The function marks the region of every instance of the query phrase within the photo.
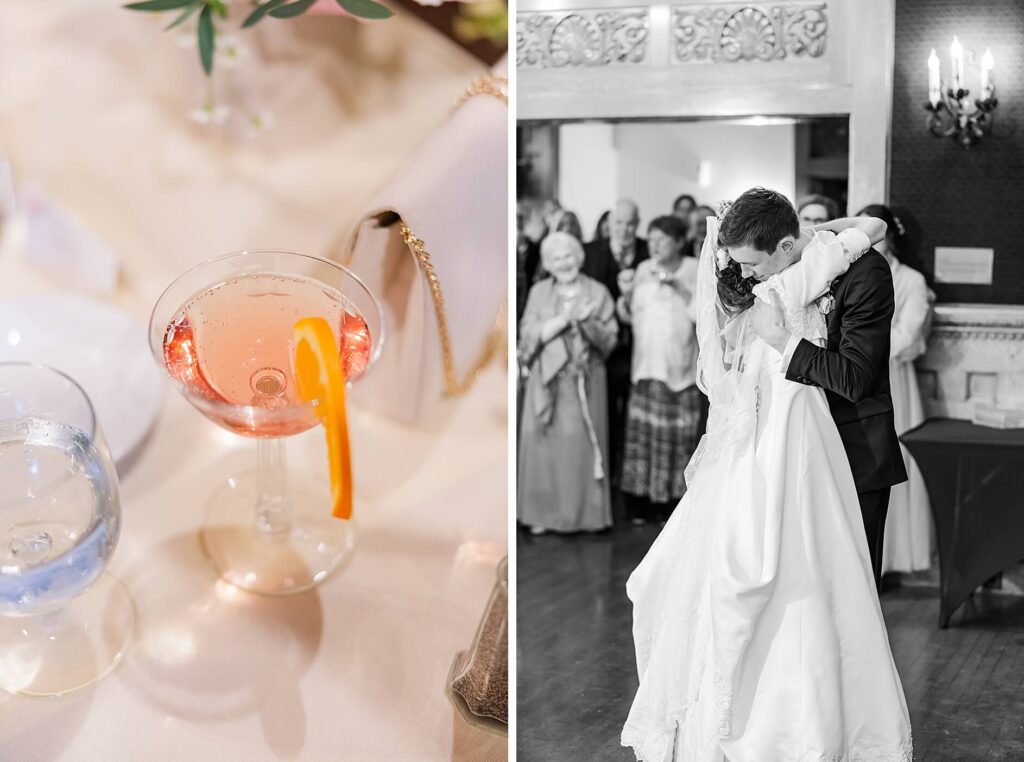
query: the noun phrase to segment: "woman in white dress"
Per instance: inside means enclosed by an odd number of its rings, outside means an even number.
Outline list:
[[[909,717],[877,598],[857,495],[847,457],[822,390],[784,380],[780,355],[752,333],[745,304],[732,308],[718,296],[722,272],[736,272],[725,251],[717,251],[718,220],[711,216],[698,274],[699,383],[712,401],[707,432],[687,471],[688,492],[626,586],[634,608],[634,636],[640,684],[622,733],[622,743],[645,761],[691,760],[757,762],[804,760],[912,760]],[[752,288],[759,298],[779,301],[789,331],[820,343],[826,335],[824,318],[814,301],[870,244],[862,232],[829,233],[854,221],[837,221],[814,232],[801,232],[792,206],[790,250],[799,261]]]
[[[934,294],[929,288],[923,274],[913,267],[912,260],[901,261],[901,250],[905,232],[901,223],[885,205],[869,205],[858,214],[882,219],[888,226],[886,237],[874,246],[886,259],[891,267],[895,299],[895,310],[891,328],[889,374],[896,430],[900,436],[923,422],[925,417],[913,362],[926,352]],[[908,475],[908,481],[892,486],[883,543],[882,572],[914,572],[927,569],[931,566],[932,536],[932,520],[928,495],[921,472],[905,447],[901,446]]]

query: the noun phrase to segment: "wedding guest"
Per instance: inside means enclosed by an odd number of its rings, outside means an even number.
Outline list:
[[[522,200],[517,200],[517,233],[516,256],[516,287],[517,309],[517,321],[525,308],[526,298],[531,282],[531,271],[535,265],[531,260],[531,242],[525,232],[525,223],[529,211],[528,204]]]
[[[801,198],[796,205],[801,227],[809,227],[826,223],[839,217],[839,205],[832,199],[820,194],[811,194]]]
[[[517,231],[516,266],[517,320],[522,316],[530,286],[535,282],[540,260],[540,243],[530,238],[530,233],[537,234],[540,215],[537,205],[527,200],[517,200]]]
[[[530,369],[522,407],[518,465],[518,519],[536,535],[547,531],[599,531],[612,525],[607,456],[608,438],[605,359],[615,346],[618,331],[612,299],[606,287],[580,271],[585,255],[580,242],[568,233],[554,232],[543,240],[540,252],[545,269],[553,275],[533,285],[519,329],[519,360]]]
[[[633,326],[633,351],[621,488],[625,495],[633,523],[642,524],[649,520],[666,518],[685,492],[684,471],[698,443],[703,397],[695,383],[696,357],[695,317],[691,310],[696,281],[697,260],[683,255],[687,228],[676,216],[657,217],[648,227],[648,246],[651,258],[638,264],[631,293],[619,297],[618,309],[623,320]]]
[[[555,219],[554,230],[560,232],[565,232],[571,234],[578,240],[583,243],[582,227],[577,216],[574,212],[562,210],[560,214]]]
[[[596,225],[593,237],[590,242],[607,240],[609,237],[609,224],[610,210],[606,210],[600,216]]]
[[[690,212],[698,205],[693,196],[688,194],[684,194],[677,197],[674,201],[672,207],[672,214],[678,218],[684,225],[688,224]]]
[[[516,260],[516,280],[517,320],[521,318],[526,302],[526,298],[529,288],[529,277],[527,273],[527,263],[530,242],[520,229],[517,233]]]
[[[578,219],[575,213],[559,209],[548,218],[550,223],[552,232],[566,232],[573,236],[582,243],[582,229]],[[532,282],[536,282],[549,276],[542,264],[538,265]]]
[[[556,198],[545,199],[541,202],[540,211],[545,227],[545,234],[555,231],[555,224],[562,211],[561,204]]]
[[[583,272],[607,286],[614,299],[621,293],[620,274],[624,271],[629,271],[626,279],[632,275],[633,268],[641,261],[648,258],[646,242],[637,236],[639,221],[638,209],[635,203],[629,200],[624,199],[617,202],[609,214],[609,234],[607,239],[592,241],[586,245]]]
[[[538,245],[551,229],[548,223],[548,219],[553,211],[553,204],[557,208],[558,201],[529,199],[521,201],[524,209],[523,233],[531,241]]]
[[[639,220],[638,208],[632,200],[622,199],[614,205],[609,218],[609,238],[605,241],[594,241],[586,245],[583,272],[606,287],[614,300],[630,289],[635,267],[648,258],[647,242],[637,236]],[[620,322],[618,344],[607,360],[608,386],[608,412],[610,443],[610,471],[613,481],[612,488],[617,490],[617,480],[620,474],[625,435],[625,420],[630,384],[630,369],[632,353],[632,341],[629,327]],[[616,494],[616,505],[621,501]]]
[[[857,216],[870,216],[883,220],[889,226],[885,239],[874,247],[888,260],[892,272],[895,306],[890,335],[890,381],[896,430],[900,435],[923,422],[925,417],[913,362],[926,352],[932,307],[935,299],[922,272],[913,266],[917,263],[906,245],[906,232],[902,223],[887,206],[870,204],[859,212]],[[901,445],[908,474],[908,481],[892,487],[883,542],[882,572],[912,572],[928,569],[931,564],[931,514],[928,496],[922,476],[914,460]]]
[[[684,249],[684,255],[699,258],[706,234],[708,216],[715,216],[715,210],[706,205],[698,205],[689,212],[687,231],[687,242]]]

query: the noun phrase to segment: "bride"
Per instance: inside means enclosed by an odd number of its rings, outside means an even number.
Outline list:
[[[750,290],[726,251],[717,249],[719,218],[709,217],[695,294],[699,343],[698,382],[711,401],[707,432],[687,470],[688,492],[626,585],[634,608],[634,636],[640,684],[620,739],[643,761],[696,760],[739,762],[912,760],[910,721],[875,589],[856,488],[844,449],[822,389],[787,381],[781,371],[782,356],[756,336],[750,324]],[[884,236],[884,222],[863,220],[839,220],[789,238],[786,251],[793,264],[753,286],[753,295],[781,310],[788,331],[821,345],[826,335],[824,316],[815,301],[870,245],[865,229]]]

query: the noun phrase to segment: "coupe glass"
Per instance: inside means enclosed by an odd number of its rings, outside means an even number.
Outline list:
[[[256,469],[230,476],[209,499],[201,532],[202,548],[224,579],[248,591],[266,594],[293,594],[316,586],[350,557],[354,547],[353,523],[332,517],[326,462],[319,475],[288,473],[283,438],[306,431],[319,423],[314,407],[297,396],[292,367],[294,322],[307,317],[323,317],[334,331],[348,384],[359,379],[380,355],[384,337],[383,314],[377,299],[359,278],[343,266],[313,256],[266,250],[230,254],[198,265],[177,278],[158,299],[150,319],[149,336],[152,353],[187,400],[212,421],[233,432],[258,439]]]
[[[122,658],[134,626],[135,616],[133,602],[123,585],[104,570],[119,538],[120,510],[116,470],[87,395],[71,378],[56,370],[35,363],[0,363],[0,619],[0,687],[10,692],[42,696],[63,694],[86,685],[108,673]]]

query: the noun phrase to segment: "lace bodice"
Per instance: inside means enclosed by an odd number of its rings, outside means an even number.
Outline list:
[[[767,280],[756,285],[753,289],[756,297],[771,302],[770,294],[776,294],[781,305],[786,329],[792,334],[818,344],[827,337],[825,317],[817,300],[808,305],[797,303],[785,287],[782,280],[775,275]]]

